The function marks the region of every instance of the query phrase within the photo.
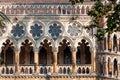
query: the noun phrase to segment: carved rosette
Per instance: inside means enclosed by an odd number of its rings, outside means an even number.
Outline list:
[[[21,24],[16,24],[16,25],[12,27],[11,34],[14,38],[14,39],[18,40],[19,39],[25,35],[25,27]]]
[[[43,32],[42,25],[35,23],[35,24],[31,26],[31,28],[30,32],[32,36],[35,40],[37,40],[41,37],[43,36]]]
[[[48,31],[51,36],[54,40],[57,40],[60,36],[62,32],[62,28],[59,24],[55,23],[51,24],[49,27],[49,31]]]
[[[68,30],[67,31],[69,35],[73,38],[80,36],[82,32],[82,26],[77,22],[72,22],[74,23],[70,23],[69,27],[68,25]]]

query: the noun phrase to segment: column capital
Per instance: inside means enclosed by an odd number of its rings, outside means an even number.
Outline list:
[[[36,52],[39,52],[39,48],[34,48],[35,53]]]
[[[77,48],[73,47],[75,48],[71,48],[72,53],[73,52],[77,52]]]
[[[54,47],[56,48],[52,48],[53,53],[54,52],[58,52],[58,48]]]

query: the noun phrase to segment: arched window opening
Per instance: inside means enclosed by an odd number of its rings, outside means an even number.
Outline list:
[[[66,14],[67,12],[65,7],[63,5],[62,10],[62,14]]]
[[[77,73],[78,71],[78,74],[81,74],[81,68],[79,66]]]
[[[88,69],[87,67],[86,72],[88,75],[90,71],[89,72],[89,68]]]
[[[43,47],[42,47],[39,52],[39,64],[46,65],[47,63],[47,52],[45,48]]]
[[[114,61],[114,67],[113,65],[114,69],[113,73],[114,71],[114,75],[118,76],[118,65],[117,67],[118,64],[116,58]]]
[[[31,75],[32,73],[33,72],[31,68],[30,67],[29,71]]]
[[[2,72],[2,74],[5,74],[5,69],[3,67]]]
[[[118,46],[120,52],[120,38],[119,40],[119,48]]]
[[[104,71],[102,70],[104,70],[104,66],[103,63],[100,63],[100,68],[99,66],[100,70],[100,74],[103,75],[104,75]]]
[[[59,5],[58,10],[58,14],[61,14],[61,7]]]
[[[34,64],[34,53],[33,49],[32,42],[28,42],[30,41],[27,39],[23,42],[22,41],[22,45],[20,51],[20,64]]]
[[[80,14],[80,7],[78,5],[77,10],[77,14]]]
[[[40,69],[40,74],[43,74],[43,68]]]
[[[59,55],[58,53],[59,59],[59,64],[72,64],[72,54],[70,44],[66,39],[63,39],[62,42],[58,43],[60,44],[59,49],[59,53],[58,51]]]
[[[84,6],[82,6],[81,13],[81,14],[85,14],[85,10]]]
[[[78,45],[78,50],[76,55],[77,61],[80,61],[78,62],[76,63],[78,64],[91,64],[91,55],[90,48],[89,45],[88,47],[89,43],[85,41],[87,40],[82,39],[81,42],[78,43],[79,47]]]
[[[52,58],[52,49],[51,42],[50,42],[46,39],[44,40],[42,40],[44,41],[39,44],[41,44],[39,48],[39,64],[45,66],[48,64],[51,64],[53,61],[54,60],[50,58]]]
[[[85,68],[82,69],[82,74],[85,74]]]
[[[117,51],[117,36],[115,34],[113,37],[113,50],[116,51]]]
[[[21,73],[24,73],[24,68],[22,68],[21,71]]]
[[[7,6],[6,13],[6,14],[10,14],[10,10],[9,6]]]
[[[11,47],[7,47],[9,48],[6,50],[6,62],[9,64],[13,64],[13,58],[14,54],[13,56],[14,52],[13,49]]]
[[[70,47],[66,47],[64,50],[64,64],[71,64],[72,62],[72,54],[70,50]]]
[[[67,14],[71,14],[71,7],[69,5],[67,8]]]
[[[30,64],[34,64],[34,52],[32,48],[30,51]]]
[[[64,68],[63,71],[64,74],[66,74],[66,68]]]
[[[80,62],[81,60],[80,61],[81,55],[80,50],[81,49],[77,48],[76,60],[77,65],[78,64],[82,63]]]
[[[62,74],[62,68],[60,68],[59,71],[60,74]]]
[[[13,69],[11,67],[10,72],[10,74],[13,74]]]
[[[108,44],[107,47],[108,45],[108,50],[111,51],[111,43],[110,38],[110,34],[108,34],[107,39]]]
[[[15,56],[14,51],[14,47],[12,41],[11,43],[9,39],[7,39],[6,42],[3,43],[2,49],[1,56],[4,62],[6,62],[8,64],[14,64],[14,58]]]
[[[106,50],[106,36],[104,39],[104,50]]]
[[[108,60],[108,75],[111,76],[112,76],[111,64],[111,61],[109,57]]]
[[[70,68],[67,69],[67,74],[70,74],[71,72]]]
[[[44,70],[44,74],[47,74],[47,68],[45,66]]]

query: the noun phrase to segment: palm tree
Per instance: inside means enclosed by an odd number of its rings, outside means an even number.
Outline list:
[[[9,18],[2,12],[0,10],[0,28],[6,27],[5,26],[5,22],[10,22]]]

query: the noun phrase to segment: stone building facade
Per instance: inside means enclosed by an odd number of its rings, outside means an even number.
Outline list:
[[[0,80],[119,80],[120,78],[120,41],[119,32],[108,35],[106,33],[104,40],[98,43],[94,35],[97,29],[89,30],[84,30],[83,26],[91,24],[91,17],[87,16],[87,12],[91,9],[95,2],[90,2],[90,0],[86,0],[83,4],[77,4],[73,6],[66,0],[33,0],[35,1],[29,0],[0,0],[0,10],[8,16],[12,23],[5,23],[5,27],[0,29],[0,46],[1,56],[4,61],[8,63],[8,67],[2,66],[0,68]],[[105,23],[103,27],[106,27]],[[103,0],[103,4],[105,1]]]

